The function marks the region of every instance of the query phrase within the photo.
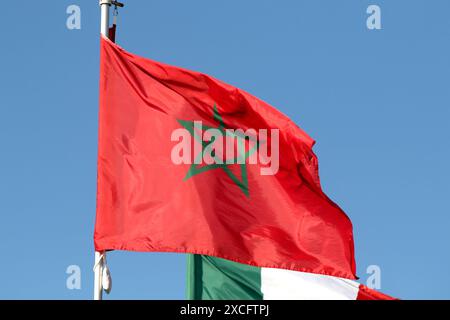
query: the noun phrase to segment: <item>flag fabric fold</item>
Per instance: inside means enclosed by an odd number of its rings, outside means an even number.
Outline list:
[[[94,239],[96,251],[121,250],[193,253],[218,257],[261,268],[277,268],[351,279],[355,279],[355,269],[352,224],[344,212],[324,194],[320,185],[317,159],[312,149],[314,140],[283,114],[265,102],[243,91],[204,74],[160,63],[129,53],[103,36],[101,42],[100,99],[98,148],[97,209]],[[235,162],[221,164],[215,151],[210,154],[217,163],[196,163],[195,147],[200,147],[200,155],[205,155],[211,143],[202,133],[212,128],[229,139],[242,143]],[[252,153],[266,147],[274,151],[278,145],[279,167],[270,174],[261,174],[269,166],[265,162],[249,163]],[[185,153],[177,153],[175,149],[183,139],[189,140],[194,151],[189,164]],[[243,139],[237,131],[279,132],[279,136],[268,134],[252,144],[251,134]],[[186,133],[177,141],[177,131]],[[182,162],[173,159],[174,154],[180,155]]]

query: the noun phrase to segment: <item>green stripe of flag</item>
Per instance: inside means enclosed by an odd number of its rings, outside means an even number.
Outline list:
[[[262,300],[263,296],[261,289],[261,268],[238,263],[223,259],[209,256],[188,254],[187,291],[187,298],[191,300]]]

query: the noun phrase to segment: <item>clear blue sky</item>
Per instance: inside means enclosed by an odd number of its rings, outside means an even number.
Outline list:
[[[450,2],[446,0],[425,1],[337,0],[243,1],[127,0],[119,16],[118,43],[129,51],[164,62],[204,72],[244,89],[270,103],[288,115],[315,139],[322,183],[326,193],[347,212],[354,224],[357,270],[362,282],[367,278],[366,267],[375,264],[382,268],[382,291],[401,298],[450,298],[450,214],[449,210],[450,116]],[[92,298],[93,228],[95,213],[99,44],[99,0],[48,1],[10,1],[3,3],[0,24],[0,254],[0,298],[87,299]],[[107,257],[113,278],[113,290],[109,298],[163,299],[184,298],[185,282],[185,256],[175,254],[114,252]],[[382,9],[382,30],[371,31],[366,28],[366,7],[377,3]],[[66,267],[73,264],[80,265],[82,273],[82,290],[66,290]],[[71,3],[81,6],[81,30],[67,30],[66,9]]]

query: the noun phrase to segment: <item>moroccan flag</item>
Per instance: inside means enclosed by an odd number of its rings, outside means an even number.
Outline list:
[[[208,255],[262,268],[278,268],[355,279],[355,269],[352,225],[345,213],[324,194],[319,183],[317,158],[312,150],[314,142],[307,134],[283,114],[261,100],[243,91],[206,75],[149,60],[127,52],[106,38],[101,38],[101,53],[97,211],[94,240],[96,250],[123,250],[191,253]]]
[[[393,300],[394,298],[371,289],[352,280],[331,276],[274,268],[263,268],[242,264],[219,258],[200,255],[188,255],[188,272],[187,293],[188,299],[197,300],[315,300]]]

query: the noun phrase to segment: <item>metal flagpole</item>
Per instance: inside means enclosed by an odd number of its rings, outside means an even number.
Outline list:
[[[95,251],[94,274],[94,300],[102,300],[102,294],[103,288],[102,284],[103,262],[103,256],[101,252]],[[113,0],[100,0],[99,3],[101,11],[101,33],[103,36],[108,37],[109,31],[109,10]]]
[[[108,293],[111,288],[111,284],[109,274],[109,270],[105,264],[106,258],[106,252],[101,252],[95,251],[94,276],[94,300],[102,300],[103,288]],[[118,7],[123,7],[123,4],[115,0],[100,0],[99,3],[101,10],[101,34],[106,37],[109,37],[109,11],[111,5],[113,5],[117,8]],[[104,279],[104,269],[106,269],[106,279]],[[106,281],[106,283],[102,282]]]
[[[101,252],[95,251],[95,255],[94,274],[94,300],[102,300],[102,293],[103,289],[102,284],[103,262],[103,257]]]
[[[106,37],[108,37],[109,25],[109,9],[112,3],[112,0],[100,0],[99,5],[100,3],[101,13],[101,34],[105,36]]]

